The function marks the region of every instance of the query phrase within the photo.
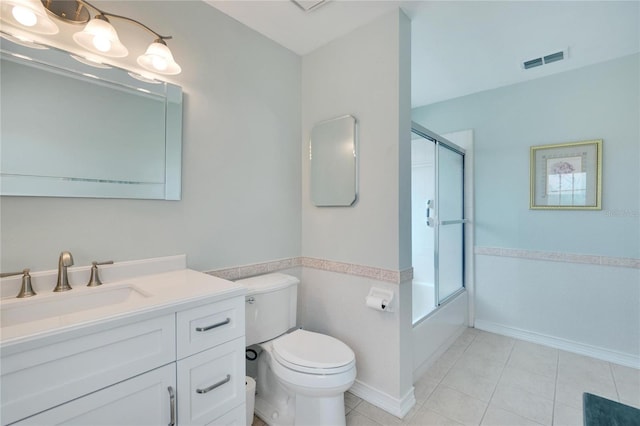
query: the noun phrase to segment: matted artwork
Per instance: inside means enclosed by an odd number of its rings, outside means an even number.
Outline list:
[[[602,139],[560,144],[536,146],[530,148],[530,209],[583,209],[601,210],[601,176],[602,154]]]

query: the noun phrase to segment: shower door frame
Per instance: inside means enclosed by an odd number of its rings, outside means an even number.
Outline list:
[[[435,208],[434,245],[434,300],[435,304],[434,309],[416,321],[412,323],[414,327],[435,313],[443,305],[444,305],[466,290],[466,246],[465,224],[469,222],[466,218],[465,194],[466,196],[465,179],[465,157],[466,153],[465,149],[439,135],[412,121],[411,132],[435,144],[434,157],[434,200]],[[456,220],[440,221],[439,212],[439,165],[439,153],[438,148],[440,145],[462,156],[462,219]],[[462,282],[460,288],[445,298],[441,301],[439,295],[439,236],[439,227],[444,224],[446,225],[453,224],[462,224],[462,241],[461,276]]]

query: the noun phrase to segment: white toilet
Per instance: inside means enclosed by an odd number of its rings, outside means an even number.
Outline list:
[[[259,344],[261,350],[258,360],[257,391],[255,403],[255,413],[271,426],[297,425],[302,426],[320,425],[324,426],[345,425],[344,392],[352,386],[356,376],[355,355],[347,345],[335,338],[322,334],[299,329],[289,332],[296,324],[297,290],[298,278],[280,273],[273,273],[237,281],[247,287],[246,303],[246,346]]]

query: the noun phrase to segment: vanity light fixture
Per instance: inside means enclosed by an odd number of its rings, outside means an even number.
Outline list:
[[[101,13],[90,20],[82,31],[73,34],[73,38],[76,43],[86,49],[94,53],[110,57],[126,57],[128,54],[128,50],[120,41],[116,31],[105,15]]]
[[[181,73],[181,68],[175,61],[165,41],[173,37],[161,35],[137,20],[105,11],[84,0],[2,0],[2,20],[30,31],[46,34],[54,34],[58,32],[58,27],[47,15],[46,11],[64,22],[80,24],[86,24],[83,30],[73,34],[73,40],[79,45],[90,52],[105,57],[121,58],[127,56],[129,52],[125,45],[121,42],[115,29],[111,23],[110,18],[124,20],[137,25],[154,35],[153,41],[142,55],[137,58],[137,63],[142,67],[157,74],[174,75]],[[32,23],[34,19],[31,15],[37,17],[37,25]],[[49,31],[35,30],[42,27]],[[43,24],[39,27],[41,15]],[[93,11],[96,15],[91,18]],[[52,32],[51,26],[56,29]],[[46,27],[47,20],[50,25]]]
[[[127,57],[128,51],[120,41],[115,30],[109,21],[108,17],[120,19],[136,24],[154,35],[155,39],[149,46],[144,54],[137,58],[138,64],[146,69],[160,74],[175,75],[181,73],[181,68],[175,61],[165,41],[173,37],[159,34],[140,22],[131,18],[106,12],[83,0],[76,0],[79,5],[83,5],[94,9],[99,13],[89,21],[83,31],[74,34],[73,38],[80,45],[88,50],[98,54],[113,57]]]
[[[138,64],[147,69],[159,73],[171,75],[179,74],[181,72],[181,68],[175,61],[163,38],[158,38],[148,47],[144,55],[139,56],[137,59]]]
[[[73,36],[73,40],[81,46],[91,52],[114,58],[123,58],[129,54],[129,50],[121,43],[115,28],[111,24],[105,15],[100,14],[88,22],[82,31],[77,32]]]
[[[52,35],[59,33],[59,28],[49,17],[41,0],[3,0],[0,4],[0,20],[26,29],[35,33]]]

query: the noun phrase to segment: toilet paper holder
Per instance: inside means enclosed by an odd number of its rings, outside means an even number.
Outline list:
[[[394,296],[393,291],[379,288],[375,287],[372,287],[369,292],[365,300],[366,305],[371,308],[377,310],[387,312],[393,312],[392,303]]]

